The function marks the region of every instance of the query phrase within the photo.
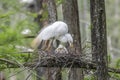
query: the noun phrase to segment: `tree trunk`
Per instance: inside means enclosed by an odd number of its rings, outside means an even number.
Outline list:
[[[53,22],[57,21],[57,13],[55,0],[48,0],[47,3],[48,11],[48,15],[49,23],[53,23]]]
[[[92,27],[91,29],[92,45],[92,53],[93,61],[95,61],[97,65],[96,76],[96,80],[108,80],[108,72],[107,67],[108,69],[107,60],[107,45],[106,30],[106,23],[105,8],[105,4],[104,0],[90,0],[90,4],[91,18],[91,23]]]
[[[36,19],[35,17],[35,22],[37,22],[41,28],[41,25],[43,28],[43,24],[42,21],[39,20],[42,18],[42,13],[39,12],[43,9],[43,4],[42,6],[43,0],[35,0],[35,11],[37,14]]]
[[[64,21],[68,24],[69,30],[70,33],[73,34],[74,38],[73,36],[74,40],[74,44],[77,48],[78,46],[79,53],[80,55],[81,49],[81,41],[80,34],[79,21],[78,8],[77,4],[77,0],[65,0],[63,4],[63,13]]]
[[[74,47],[76,47],[76,49],[75,49],[77,54],[80,54],[81,52],[81,39],[80,35],[79,20],[78,9],[77,0],[64,0],[63,7],[62,5],[63,9],[63,15],[64,21],[68,24],[69,30],[70,33],[73,34],[74,42]],[[82,70],[81,72],[81,70],[76,68],[72,68],[69,74],[69,78],[67,79],[72,80],[83,80]]]
[[[34,7],[35,10],[34,10],[37,14],[37,15],[34,20],[36,22],[37,22],[40,28],[43,27],[45,22],[44,21],[40,21],[43,17],[42,18],[42,13],[41,12],[43,9],[43,4],[44,0],[35,0],[35,6],[34,4],[35,9]],[[42,78],[43,78],[45,74],[46,68],[40,67],[38,67],[34,70],[36,70],[36,75],[37,73],[36,80],[42,80]],[[38,48],[39,48],[39,47],[38,46]]]
[[[49,24],[51,23],[55,23],[53,22],[57,21],[57,12],[55,0],[49,0],[47,1],[48,13],[48,18]],[[47,73],[48,77],[47,80],[62,80],[61,68],[47,68],[48,70],[48,75]]]
[[[86,30],[87,32],[86,28],[87,29],[86,27],[88,26],[87,21],[87,0],[78,0],[79,6],[78,4],[79,8],[79,15],[81,19],[80,23],[81,21],[81,25],[79,26],[83,26],[81,28],[81,42],[82,42],[81,46],[86,45],[82,43],[85,42],[87,39],[87,35]]]
[[[37,68],[36,69],[36,74],[37,74],[36,78],[37,76],[36,80],[42,80],[42,76],[43,78],[46,70],[47,69],[43,67],[39,67]]]

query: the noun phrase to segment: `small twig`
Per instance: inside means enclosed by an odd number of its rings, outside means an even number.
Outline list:
[[[28,80],[31,75],[33,74],[31,72],[26,78],[25,80]]]
[[[24,71],[26,69],[22,69],[24,70],[20,70],[19,72],[13,73],[15,74],[8,76],[10,77],[6,77],[8,78],[12,77]]]
[[[11,65],[18,65],[18,64],[12,61],[2,58],[0,58],[0,61],[6,62]]]
[[[35,38],[35,36],[24,36],[24,38]]]
[[[34,51],[20,51],[22,52],[18,52],[21,53],[34,53]]]

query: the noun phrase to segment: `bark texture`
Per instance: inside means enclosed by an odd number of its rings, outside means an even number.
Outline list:
[[[76,48],[79,48],[76,50],[80,50],[78,52],[79,55],[81,51],[81,40],[80,33],[79,22],[79,18],[78,9],[77,0],[64,0],[63,7],[62,5],[63,9],[63,13],[64,21],[68,24],[69,30],[69,31],[73,36],[74,40],[74,44]]]
[[[69,30],[69,32],[73,35],[74,41],[74,46],[76,49],[75,50],[75,54],[80,54],[81,52],[81,40],[80,33],[79,22],[79,18],[78,9],[77,0],[64,0],[64,2],[62,8],[63,6],[62,10],[63,8],[63,13],[64,21],[68,24]],[[76,68],[72,68],[69,74],[69,75],[68,79],[71,80],[82,80],[83,78],[82,71],[81,70]]]
[[[49,0],[47,1],[48,15],[48,20],[49,24],[54,23],[56,20],[57,22],[57,12],[55,0]],[[48,75],[47,73],[48,76],[47,80],[62,80],[61,68],[48,68]]]
[[[43,22],[39,20],[42,19],[42,13],[38,13],[43,9],[43,4],[42,6],[43,0],[35,0],[34,3],[34,5],[30,7],[34,7],[34,12],[38,14],[37,15],[34,20],[36,22],[37,22],[40,28],[43,27]],[[37,73],[36,80],[42,80],[42,76],[43,77],[45,72],[45,68],[41,67],[37,67],[36,70],[36,75]],[[39,47],[38,46],[38,48],[39,48]]]
[[[57,19],[57,13],[55,0],[49,0],[47,1],[48,11],[48,15],[49,23],[52,23],[56,21]]]
[[[91,31],[92,45],[93,61],[97,64],[96,77],[97,80],[108,80],[108,72],[107,67],[108,69],[107,60],[107,45],[106,30],[106,23],[105,8],[105,4],[104,0],[90,0],[90,4],[91,18],[91,24],[92,26]]]
[[[37,13],[36,19],[35,17],[35,22],[37,22],[41,28],[42,26],[43,28],[43,22],[39,20],[42,18],[42,13],[40,12],[43,8],[43,4],[42,6],[43,0],[35,0],[35,6],[34,4],[35,8],[35,12]]]

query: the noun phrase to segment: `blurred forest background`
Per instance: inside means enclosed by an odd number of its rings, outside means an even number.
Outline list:
[[[33,54],[29,53],[23,53],[25,52],[29,52],[34,51],[30,48],[30,44],[32,40],[32,38],[24,38],[27,36],[36,36],[42,27],[43,26],[39,26],[39,25],[36,20],[35,20],[38,14],[38,13],[35,8],[34,10],[33,8],[36,3],[32,0],[0,0],[0,58],[2,58],[7,59],[18,63],[22,66],[20,68],[8,69],[6,65],[8,65],[1,62],[0,63],[0,69],[4,74],[7,79],[5,80],[25,80],[32,72],[32,74],[29,79],[31,80],[35,80],[36,76],[35,78],[36,74],[35,71],[31,71],[30,69],[25,68],[21,65],[22,63],[30,61],[34,56]],[[119,37],[120,31],[120,0],[105,0],[106,10],[106,14],[107,30],[107,34],[108,52],[109,66],[117,68],[120,68],[120,35]],[[79,12],[80,22],[82,45],[83,52],[87,54],[90,54],[91,50],[91,35],[90,12],[90,0],[78,0]],[[58,15],[58,20],[63,20],[62,9],[62,2],[65,0],[56,0],[57,9]],[[44,16],[41,21],[43,21],[48,17],[47,10],[48,9],[44,9],[43,16]],[[115,73],[113,74],[111,73],[112,76],[116,78],[116,80],[120,80],[120,75]],[[85,77],[85,80],[92,80],[91,76],[90,74]],[[64,79],[65,80],[67,79],[65,71],[63,71]],[[42,8],[46,8],[45,4]]]

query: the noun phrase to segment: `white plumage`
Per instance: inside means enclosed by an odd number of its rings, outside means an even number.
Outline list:
[[[73,43],[73,39],[71,35],[72,34],[67,33],[67,34],[61,36],[57,38],[60,42],[65,43],[69,42],[67,43]]]
[[[38,36],[40,37],[38,38],[41,38],[43,40],[47,40],[54,37],[58,37],[67,33],[68,32],[68,28],[67,24],[61,21],[56,21],[56,22],[48,26],[42,30]]]
[[[58,46],[55,51],[57,53],[68,53],[68,52],[65,46],[67,42],[68,44],[69,42],[70,47],[73,47],[73,39],[70,33],[68,33],[66,34],[61,36],[56,39],[60,41],[60,44]]]
[[[42,29],[38,36],[34,39],[31,46],[34,48],[37,48],[40,44],[42,40],[49,40],[55,38],[59,38],[59,37],[68,33],[68,28],[67,24],[61,21],[57,21],[52,24]]]
[[[71,47],[73,43],[73,39],[70,33],[66,33],[68,34],[62,35],[61,36],[56,38],[53,43],[54,46],[56,46],[56,40],[59,40],[60,42],[60,44],[65,45],[63,44],[69,43],[69,44]]]

